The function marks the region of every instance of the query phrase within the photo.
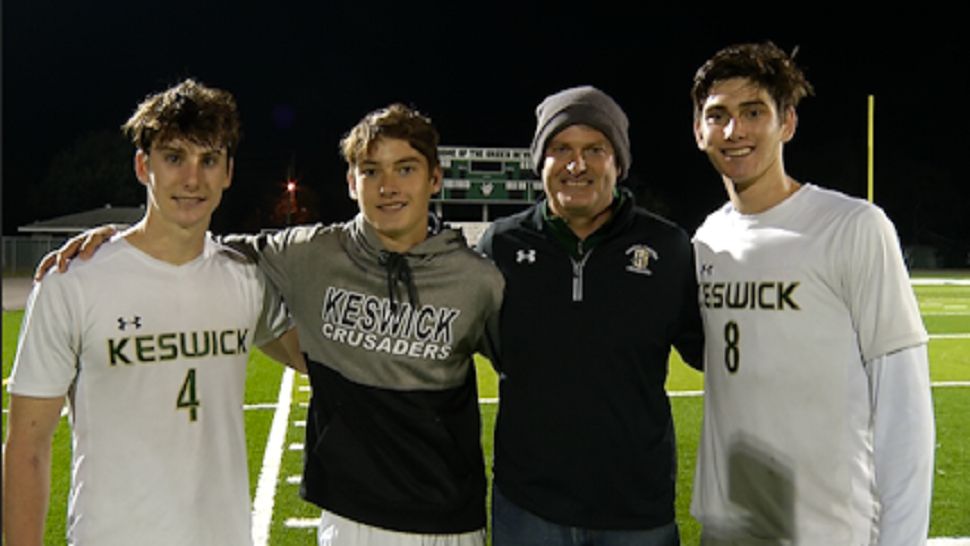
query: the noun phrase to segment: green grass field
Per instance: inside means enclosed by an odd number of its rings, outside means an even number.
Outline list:
[[[930,535],[935,536],[970,537],[970,464],[970,386],[951,385],[960,382],[970,385],[970,286],[915,286],[925,325],[933,337],[929,345],[932,381],[949,383],[933,389],[937,429],[936,469]],[[302,446],[309,387],[305,377],[298,376],[293,385],[291,410],[285,440],[270,529],[270,544],[275,546],[313,544],[315,530],[313,519],[319,516],[319,509],[300,500],[298,493],[302,462]],[[274,412],[272,406],[278,399],[283,369],[257,352],[251,356],[248,374],[246,403],[255,407],[246,410],[251,486],[254,496]],[[677,515],[684,544],[698,544],[699,529],[688,510],[702,410],[702,398],[698,396],[674,396],[671,401],[677,430],[679,461]],[[55,435],[51,503],[45,545],[63,544],[67,489],[69,480],[70,435],[65,419]],[[3,312],[2,370],[4,379],[10,374],[22,312]],[[673,353],[668,388],[672,392],[703,389],[703,376],[684,365]],[[492,437],[496,407],[492,401],[482,404],[482,441],[489,469],[491,465]],[[478,360],[480,397],[484,399],[497,398],[497,380],[487,361]],[[3,389],[3,422],[5,431],[8,397]]]

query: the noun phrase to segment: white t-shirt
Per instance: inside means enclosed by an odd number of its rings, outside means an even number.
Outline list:
[[[246,264],[207,238],[203,253],[191,262],[178,267],[152,258],[119,238],[104,246],[89,262],[75,261],[66,274],[51,273],[33,290],[27,305],[9,390],[13,394],[34,397],[69,396],[73,437],[72,478],[67,527],[69,544],[106,546],[157,545],[235,546],[251,544],[250,501],[242,408],[248,350],[283,333],[289,325],[284,310],[254,264]]]
[[[706,335],[704,420],[691,512],[703,524],[705,535],[757,544],[758,537],[772,544],[868,545],[877,522],[879,506],[874,492],[871,411],[864,361],[928,341],[892,225],[880,209],[860,200],[808,184],[780,204],[760,214],[742,215],[729,204],[710,215],[694,236],[701,303]]]

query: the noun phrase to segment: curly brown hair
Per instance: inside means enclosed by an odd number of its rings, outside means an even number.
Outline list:
[[[768,92],[775,102],[779,112],[796,107],[802,98],[815,93],[813,88],[806,78],[802,70],[795,64],[794,58],[797,48],[790,56],[770,41],[763,43],[751,43],[734,45],[723,48],[701,66],[695,74],[691,94],[693,100],[695,116],[699,115],[713,85],[720,81],[735,78],[746,78]]]
[[[240,122],[235,99],[228,91],[208,87],[192,79],[187,79],[166,90],[149,96],[139,104],[132,116],[121,126],[122,131],[130,138],[134,145],[148,154],[153,144],[183,138],[199,144],[227,148],[227,157],[232,157],[240,138]]]
[[[376,140],[382,137],[405,140],[427,159],[429,169],[434,169],[439,166],[438,146],[439,142],[439,135],[430,118],[412,108],[400,103],[395,103],[386,107],[370,112],[355,125],[340,142],[339,148],[349,167],[355,166],[362,157],[368,153]]]

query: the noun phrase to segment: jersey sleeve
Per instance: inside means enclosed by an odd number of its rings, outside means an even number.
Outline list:
[[[293,321],[279,291],[278,291],[273,283],[269,281],[263,273],[259,270],[258,275],[263,297],[259,320],[254,335],[254,344],[258,346],[265,344],[279,337],[293,327]]]
[[[847,304],[864,359],[869,360],[898,350],[927,342],[928,338],[920,316],[918,307],[903,260],[895,229],[881,209],[867,205],[852,216],[846,230],[844,243],[841,247],[845,269],[843,273],[843,297]]]
[[[873,428],[873,449],[876,489],[880,501],[879,536],[881,546],[897,546],[921,544],[927,535],[932,495],[935,435],[928,360],[925,346],[904,349],[867,361]]]
[[[78,299],[80,290],[62,274],[51,273],[40,283],[35,285],[27,301],[8,389],[11,394],[38,397],[58,397],[67,393],[77,374],[77,365],[81,349],[81,337]]]
[[[262,233],[255,235],[236,234],[219,237],[218,242],[231,248],[257,263],[270,282],[280,290],[284,289],[289,283],[286,265],[287,251],[290,241],[295,233],[294,229],[289,228],[272,233]]]

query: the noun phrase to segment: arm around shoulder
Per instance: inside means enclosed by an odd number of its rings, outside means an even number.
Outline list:
[[[59,248],[46,254],[39,263],[35,271],[34,280],[39,282],[55,264],[59,272],[65,272],[68,268],[69,264],[76,256],[85,260],[90,259],[98,248],[120,230],[118,225],[107,224],[98,227],[89,229],[73,237],[67,241]]]
[[[484,255],[490,259],[492,258],[492,242],[495,230],[495,224],[493,223],[487,227],[475,245],[475,250]]]

